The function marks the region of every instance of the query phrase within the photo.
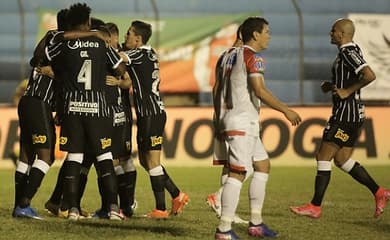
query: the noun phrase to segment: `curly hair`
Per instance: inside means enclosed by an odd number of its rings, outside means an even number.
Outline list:
[[[83,24],[88,21],[89,21],[90,14],[91,12],[91,8],[85,3],[77,3],[70,6],[67,16],[68,17],[67,19],[70,26],[72,28],[79,25]]]

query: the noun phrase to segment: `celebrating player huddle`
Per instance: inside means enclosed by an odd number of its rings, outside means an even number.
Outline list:
[[[18,108],[21,128],[21,150],[22,154],[15,173],[15,204],[12,216],[41,219],[30,205],[32,199],[54,159],[54,122],[52,111],[56,112],[55,122],[61,126],[60,149],[68,153],[60,170],[57,183],[52,195],[44,206],[53,214],[73,220],[90,216],[79,207],[89,169],[93,163],[97,171],[99,191],[101,195],[101,208],[95,212],[94,217],[121,220],[132,216],[136,205],[134,197],[136,178],[136,170],[131,155],[131,128],[132,120],[129,95],[132,84],[137,117],[137,140],[141,165],[148,171],[157,207],[146,216],[150,218],[167,218],[171,215],[179,214],[189,199],[187,194],[179,190],[160,163],[162,139],[166,118],[163,104],[159,95],[158,61],[154,50],[146,44],[152,34],[151,25],[140,21],[134,21],[129,29],[123,49],[118,49],[118,29],[114,23],[105,24],[97,20],[91,21],[90,16],[91,9],[85,4],[78,3],[60,11],[57,16],[58,26],[57,31],[50,31],[38,45],[31,62],[34,69],[29,81],[29,86]],[[165,188],[172,197],[171,212],[167,210],[165,202]]]

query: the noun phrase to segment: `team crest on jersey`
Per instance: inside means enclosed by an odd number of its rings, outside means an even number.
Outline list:
[[[344,142],[347,142],[349,138],[349,135],[345,133],[342,129],[338,128],[338,129],[335,135],[334,136],[334,137],[339,139]]]
[[[100,139],[101,145],[101,149],[105,149],[111,146],[111,142],[112,142],[111,138],[102,138],[104,139]]]
[[[67,143],[68,139],[69,138],[61,136],[59,140],[60,145],[65,145]]]
[[[150,136],[151,142],[151,146],[153,147],[159,145],[161,145],[163,141],[163,140],[162,136],[156,137],[158,136],[152,136],[151,138]]]
[[[33,134],[32,137],[32,143],[35,144],[42,144],[46,142],[47,138],[45,135],[39,135]]]
[[[264,72],[265,68],[265,61],[261,55],[257,54],[255,54],[254,57],[254,61],[255,61],[254,65],[257,70],[261,72]]]

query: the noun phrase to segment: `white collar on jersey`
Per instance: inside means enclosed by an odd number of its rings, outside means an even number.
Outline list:
[[[355,46],[357,45],[353,42],[349,42],[349,43],[344,44],[339,47],[340,49],[350,46]]]
[[[150,45],[143,45],[138,48],[142,49],[151,50],[152,49]]]

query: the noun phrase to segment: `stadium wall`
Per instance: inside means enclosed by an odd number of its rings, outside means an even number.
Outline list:
[[[262,131],[262,139],[274,165],[292,166],[297,165],[314,165],[315,154],[321,140],[322,130],[332,110],[328,105],[318,107],[296,107],[292,108],[301,114],[303,121],[298,127],[293,127],[284,119],[283,115],[268,108],[262,108],[260,116]],[[207,166],[212,164],[212,107],[198,107],[194,108],[167,108],[168,119],[164,135],[163,159],[164,164],[182,166]],[[353,158],[366,164],[373,164],[377,165],[390,164],[390,143],[387,136],[390,131],[390,125],[388,121],[390,117],[390,107],[381,107],[369,106],[366,111],[367,119],[363,128],[354,153]],[[10,107],[0,108],[0,160],[0,166],[9,165],[10,153],[18,148],[19,132],[17,113],[16,108]],[[135,137],[136,129],[133,125],[133,156],[137,156]],[[64,153],[57,150],[56,155],[58,159],[63,159]]]

